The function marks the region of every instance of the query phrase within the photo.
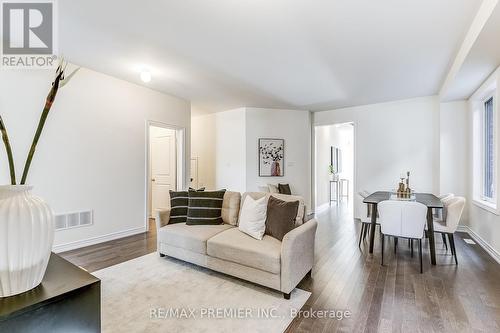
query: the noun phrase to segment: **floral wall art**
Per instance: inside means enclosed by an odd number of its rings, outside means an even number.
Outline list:
[[[284,139],[272,139],[261,138],[259,141],[259,177],[280,177],[284,176]]]

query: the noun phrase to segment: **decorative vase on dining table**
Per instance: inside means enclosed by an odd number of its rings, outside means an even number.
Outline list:
[[[54,215],[50,207],[40,198],[31,194],[32,186],[21,185],[0,186],[0,297],[6,297],[16,295],[32,289],[40,284],[45,273],[52,249],[54,234]]]

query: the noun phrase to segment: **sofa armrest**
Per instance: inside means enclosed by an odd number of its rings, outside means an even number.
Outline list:
[[[157,211],[155,215],[155,219],[157,231],[162,227],[168,224],[169,222],[171,209],[162,209]]]
[[[317,221],[312,219],[294,229],[285,235],[282,242],[281,253],[281,291],[285,293],[290,293],[302,279],[312,268],[314,261],[314,249],[315,237],[317,226]]]

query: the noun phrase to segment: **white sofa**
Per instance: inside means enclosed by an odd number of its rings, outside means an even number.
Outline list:
[[[282,242],[266,234],[262,240],[255,239],[239,231],[237,227],[242,196],[238,192],[226,192],[223,201],[222,218],[224,222],[222,225],[186,225],[185,223],[169,224],[170,210],[159,211],[156,216],[157,236],[157,250],[161,257],[166,255],[205,267],[283,292],[285,298],[289,299],[291,292],[307,273],[311,272],[314,260],[314,245],[317,223],[314,219],[304,222],[305,209],[303,197],[255,192],[243,193],[243,200],[248,194],[256,199],[269,194],[283,200],[300,202],[298,215],[296,221],[296,228],[286,234]]]

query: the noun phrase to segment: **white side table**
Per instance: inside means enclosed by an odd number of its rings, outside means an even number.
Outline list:
[[[329,203],[331,207],[331,202],[334,201],[338,204],[340,200],[340,182],[337,178],[337,180],[330,180],[329,183]],[[332,183],[335,184],[335,197],[332,201]]]

